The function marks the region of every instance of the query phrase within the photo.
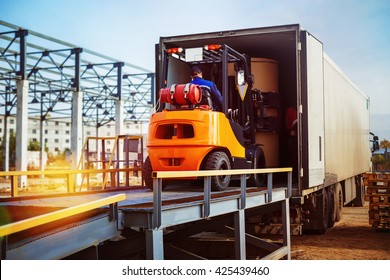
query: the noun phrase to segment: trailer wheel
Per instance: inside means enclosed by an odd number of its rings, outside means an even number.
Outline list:
[[[252,168],[254,169],[265,168],[266,164],[265,158],[263,150],[259,147],[258,147],[253,158],[253,163]],[[264,174],[252,174],[249,179],[248,184],[248,186],[252,186],[259,187],[264,186],[264,185],[266,181],[266,175]]]
[[[334,186],[330,186],[327,190],[328,202],[329,207],[328,212],[328,228],[330,228],[334,226],[336,219],[336,204],[335,191]]]
[[[320,210],[319,208],[320,214],[320,219],[322,222],[321,221],[320,226],[318,229],[318,233],[322,234],[325,233],[328,228],[329,212],[329,201],[327,193],[324,191],[321,196],[321,201],[319,204]]]
[[[356,176],[355,179],[356,193],[356,197],[353,201],[354,206],[358,207],[362,207],[364,204],[365,188],[363,183],[362,182],[361,176]]]
[[[336,208],[335,216],[335,220],[336,222],[340,221],[340,220],[342,216],[343,203],[344,203],[343,197],[343,193],[342,188],[340,183],[338,183],[335,187],[335,210]]]
[[[143,179],[146,187],[152,190],[153,190],[153,184],[152,173],[153,171],[149,156],[145,160],[143,167]],[[165,179],[163,179],[162,184],[162,189],[163,189],[168,185],[169,181]]]
[[[208,155],[206,159],[205,165],[205,169],[208,170],[230,170],[231,168],[230,160],[229,159],[225,152],[219,151],[215,152],[213,152]],[[220,176],[215,176],[211,178],[211,189],[214,190],[218,191],[222,191],[226,190],[229,185],[230,181],[230,175],[222,175]]]

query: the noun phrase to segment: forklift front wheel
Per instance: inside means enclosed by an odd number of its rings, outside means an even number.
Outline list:
[[[208,170],[230,170],[231,166],[230,161],[226,153],[222,151],[217,151],[209,154],[206,160],[205,165],[205,169]],[[222,175],[218,176],[215,176],[211,178],[211,189],[217,191],[223,191],[227,189],[229,185],[230,181],[230,175]]]

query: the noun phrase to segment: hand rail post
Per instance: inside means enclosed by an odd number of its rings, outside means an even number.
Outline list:
[[[244,174],[240,175],[240,202],[239,209],[245,209],[246,207],[246,176],[247,175]]]
[[[273,179],[273,173],[268,173],[267,176],[267,187],[268,199],[267,203],[272,202],[272,195]]]
[[[11,178],[11,197],[18,197],[18,176],[14,175]]]
[[[291,197],[292,195],[292,171],[289,171],[287,174],[287,198]]]
[[[161,225],[161,220],[162,200],[162,179],[160,178],[153,178],[153,211],[152,228],[154,229],[158,229]]]
[[[207,176],[205,177],[204,178],[204,194],[203,213],[203,218],[206,218],[210,216],[211,197],[211,176]]]

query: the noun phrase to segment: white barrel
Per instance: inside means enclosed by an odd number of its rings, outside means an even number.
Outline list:
[[[251,66],[253,78],[254,80],[253,89],[258,89],[262,92],[279,92],[279,70],[278,63],[276,60],[265,58],[251,58]],[[257,132],[255,138],[257,144],[262,144],[262,148],[264,152],[266,160],[266,167],[279,167],[279,134],[272,132]],[[278,116],[278,111],[274,108],[265,108],[263,113],[265,115],[263,116],[274,117]]]
[[[276,60],[264,58],[251,58],[251,68],[254,81],[253,88],[261,90],[263,92],[279,92],[279,68],[278,63]]]

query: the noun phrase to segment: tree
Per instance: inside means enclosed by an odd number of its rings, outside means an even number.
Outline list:
[[[372,160],[374,167],[374,169],[379,170],[390,170],[390,152],[388,152],[388,149],[390,149],[390,141],[386,140],[388,139],[383,139],[380,143],[380,148],[386,149],[385,150],[383,155],[377,154],[373,156]]]
[[[40,143],[38,141],[34,140],[30,140],[28,144],[27,149],[29,151],[40,151]]]
[[[390,147],[390,141],[386,140],[388,139],[383,139],[380,143],[380,147],[385,149],[385,154],[387,153],[387,149],[389,149]]]

